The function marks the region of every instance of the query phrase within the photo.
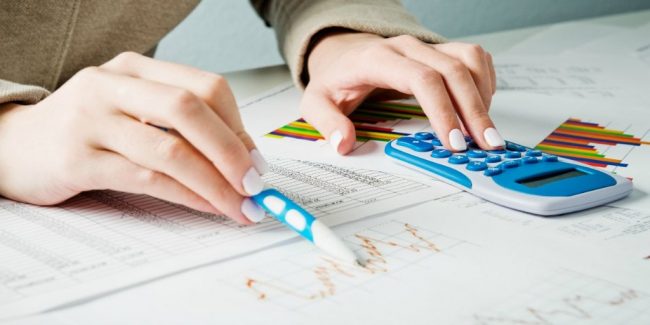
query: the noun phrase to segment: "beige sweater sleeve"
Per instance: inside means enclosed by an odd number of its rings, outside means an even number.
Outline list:
[[[279,48],[292,73],[292,77],[297,86],[304,87],[300,77],[304,68],[305,58],[312,38],[321,30],[337,27],[389,37],[407,34],[418,38],[425,42],[432,43],[444,42],[444,38],[428,30],[418,23],[415,18],[406,11],[398,0],[312,0],[308,1],[298,0],[252,0],[253,5],[267,24],[273,26],[277,34]]]
[[[34,104],[49,95],[49,91],[43,88],[37,86],[20,84],[0,79],[0,105],[10,102],[16,102],[26,104]]]

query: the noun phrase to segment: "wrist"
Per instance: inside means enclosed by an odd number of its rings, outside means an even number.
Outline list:
[[[25,105],[23,105],[17,104],[13,102],[8,102],[6,103],[0,103],[0,122],[8,117],[14,111]]]

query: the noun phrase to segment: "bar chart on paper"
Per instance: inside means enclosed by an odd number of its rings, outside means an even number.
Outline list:
[[[409,134],[408,126],[405,128],[402,122],[414,120],[422,120],[426,121],[427,118],[421,108],[413,102],[397,101],[391,102],[381,102],[365,103],[354,111],[349,117],[355,126],[357,141],[361,142],[372,141],[381,141],[386,142]],[[324,137],[311,125],[301,118],[270,132],[265,136],[273,138],[283,138],[287,137],[300,140],[313,141],[324,140]],[[402,128],[402,132],[398,131]]]
[[[562,123],[539,143],[536,148],[547,153],[578,161],[631,179],[634,183],[634,187],[641,193],[650,193],[650,175],[647,168],[650,157],[650,125],[642,122],[632,122],[619,120],[608,122],[587,120],[575,118],[570,118]]]
[[[350,152],[343,156],[334,151],[327,140],[328,135],[323,135],[302,118],[299,110],[301,97],[301,92],[292,85],[286,85],[250,100],[241,106],[241,115],[248,132],[253,138],[261,152],[296,159],[331,163],[335,165],[353,168],[368,168],[401,175],[422,176],[417,172],[406,169],[384,158],[384,147],[387,142],[405,135],[423,131],[430,131],[431,127],[426,115],[414,99],[404,99],[364,103],[348,116],[356,129],[356,140]]]
[[[627,167],[630,165],[622,160],[632,151],[641,146],[650,146],[650,141],[645,141],[635,135],[626,133],[626,131],[608,128],[597,123],[588,122],[573,118],[570,118],[563,123],[541,142],[535,148],[551,154],[579,161],[592,166],[605,168],[609,166],[618,167]],[[648,130],[638,129],[642,137],[648,136]],[[623,150],[616,150],[618,145]]]

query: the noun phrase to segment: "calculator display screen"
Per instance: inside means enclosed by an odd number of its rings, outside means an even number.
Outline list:
[[[531,177],[517,181],[517,183],[524,185],[531,188],[537,188],[556,181],[573,178],[588,174],[576,169],[570,169],[566,170],[559,171],[555,173],[539,176]]]

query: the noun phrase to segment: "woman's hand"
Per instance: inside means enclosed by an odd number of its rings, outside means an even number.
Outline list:
[[[338,153],[345,154],[352,149],[355,139],[354,126],[347,116],[370,95],[382,90],[393,90],[403,94],[415,96],[430,121],[432,127],[446,148],[456,151],[466,150],[463,130],[473,137],[477,144],[483,149],[495,149],[505,144],[488,115],[491,99],[496,89],[495,74],[491,56],[478,45],[458,43],[451,43],[435,45],[426,44],[411,36],[402,36],[386,39],[372,34],[343,32],[327,35],[317,43],[309,55],[308,64],[309,81],[301,103],[301,115],[326,137]]]
[[[16,200],[41,205],[56,204],[86,190],[105,189],[146,194],[206,212],[222,213],[243,224],[261,220],[265,213],[247,196],[258,194],[264,185],[259,175],[267,170],[267,165],[243,127],[235,100],[225,80],[220,76],[179,65],[155,60],[133,53],[124,53],[103,65],[82,70],[59,89],[39,104],[28,106],[12,105],[0,109],[0,195]]]

